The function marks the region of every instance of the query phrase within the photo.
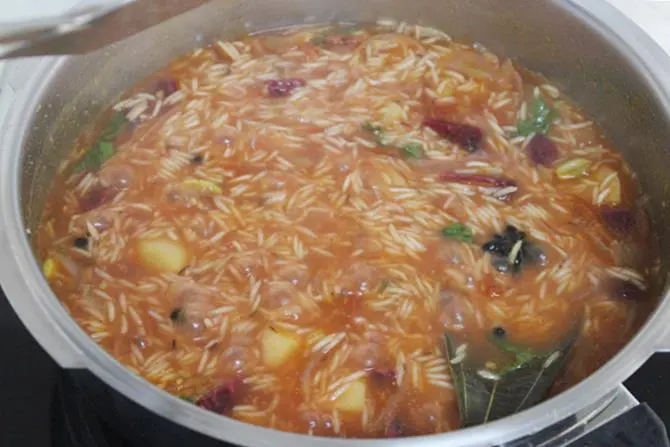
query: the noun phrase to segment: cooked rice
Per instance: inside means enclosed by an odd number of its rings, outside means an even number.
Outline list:
[[[220,41],[173,62],[164,73],[179,81],[178,91],[150,94],[140,89],[113,106],[137,127],[98,174],[80,172],[60,179],[46,208],[38,245],[44,258],[58,252],[79,262],[78,283],[61,271],[49,281],[73,316],[96,341],[136,373],[173,394],[198,397],[230,378],[241,377],[246,390],[232,409],[232,417],[282,430],[338,436],[383,437],[388,412],[402,407],[418,433],[433,433],[458,427],[458,409],[441,334],[503,326],[521,342],[550,344],[578,317],[585,321],[564,379],[567,385],[582,379],[609,358],[632,336],[650,307],[614,298],[606,287],[614,278],[647,290],[649,273],[640,266],[619,266],[615,237],[595,222],[575,220],[578,203],[609,204],[617,181],[632,189],[629,172],[619,155],[598,136],[596,128],[551,83],[523,81],[512,65],[479,48],[475,50],[453,42],[441,31],[382,19],[374,27],[354,32],[358,46],[322,49],[308,42],[328,28],[298,30],[293,34],[250,37],[236,42]],[[588,158],[595,173],[602,165],[616,168],[603,179],[561,182],[548,167],[534,166],[526,154],[533,136],[515,136],[517,120],[529,118],[532,99],[552,97],[560,116],[550,134],[560,153],[557,165],[574,157]],[[499,275],[478,246],[442,238],[439,230],[456,222],[469,227],[479,245],[509,224],[522,229],[543,248],[550,262],[545,268],[529,267],[521,276]],[[422,125],[426,104],[485,130],[485,150],[471,154]],[[137,241],[164,238],[186,246],[190,259],[178,273],[151,273],[138,262]],[[101,186],[101,175],[116,165],[132,169],[132,185],[112,201],[82,213],[80,200]],[[269,330],[299,339],[300,352],[280,368],[265,365],[262,337]],[[513,178],[516,186],[486,187],[437,180],[441,172]],[[270,81],[277,78],[306,79],[288,98],[267,98]],[[365,386],[365,405],[356,413],[337,404],[362,382]],[[424,155],[420,161],[387,156],[397,146],[420,142]],[[453,366],[465,361],[474,347],[462,343],[449,361]],[[448,315],[444,293],[459,297],[458,319]],[[86,250],[71,247],[71,236],[87,233],[92,240]],[[379,123],[385,130],[378,137],[360,128],[367,123]],[[501,378],[493,368],[476,371],[481,378],[494,381]],[[186,324],[176,324],[175,308],[186,312]],[[375,374],[390,368],[394,373],[380,380]],[[509,257],[512,262],[523,248],[519,242]],[[189,178],[201,187],[183,188]],[[558,359],[558,352],[546,360],[545,367]]]

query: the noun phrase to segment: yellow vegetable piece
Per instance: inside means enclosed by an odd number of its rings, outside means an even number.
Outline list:
[[[57,263],[54,259],[50,258],[48,258],[43,264],[43,272],[46,278],[48,279],[52,279],[56,274],[58,269],[57,267]]]
[[[599,197],[600,202],[597,204],[606,203],[614,205],[620,205],[622,198],[620,178],[618,172],[609,167],[602,167],[597,172],[595,176],[600,183],[599,189],[601,193],[608,191],[605,197]]]
[[[581,158],[575,158],[567,161],[563,163],[556,169],[556,173],[557,177],[564,180],[577,178],[580,177],[588,176],[591,163],[589,160]]]
[[[183,190],[203,196],[210,196],[215,195],[222,194],[222,189],[218,185],[211,181],[207,180],[193,178],[189,178],[184,180],[181,184]]]
[[[271,368],[277,367],[285,363],[290,357],[296,353],[300,345],[299,339],[291,335],[279,333],[271,329],[266,329],[262,336],[262,358],[264,363]]]
[[[362,413],[365,407],[366,391],[366,384],[363,380],[359,380],[352,383],[335,401],[334,408],[342,412],[355,413]]]
[[[383,119],[384,125],[388,126],[405,119],[405,114],[403,108],[395,102],[393,102],[388,105],[382,109]]]
[[[165,238],[160,239],[148,239],[140,240],[137,247],[139,257],[143,265],[153,270],[160,272],[168,272],[177,273],[187,266],[190,257],[181,242]]]

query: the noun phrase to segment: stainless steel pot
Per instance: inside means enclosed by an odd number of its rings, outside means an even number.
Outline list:
[[[482,426],[439,435],[402,440],[365,441],[315,438],[272,431],[215,415],[177,399],[132,374],[100,348],[72,321],[48,286],[33,255],[31,232],[36,228],[45,197],[60,159],[69,151],[76,136],[128,85],[165,64],[169,59],[213,39],[279,26],[332,21],[371,21],[386,17],[442,28],[457,38],[479,41],[497,53],[517,58],[523,65],[552,77],[602,125],[633,167],[650,197],[649,207],[658,229],[662,248],[670,243],[670,187],[664,166],[670,166],[670,85],[670,60],[641,30],[602,0],[361,0],[226,0],[208,4],[99,52],[77,57],[44,58],[19,62],[31,75],[9,81],[19,86],[3,125],[0,146],[0,230],[1,284],[17,313],[38,341],[65,368],[84,368],[129,399],[175,423],[215,438],[253,447],[265,445],[294,447],[352,445],[479,446],[498,444],[532,434],[576,414],[590,414],[609,402],[615,393],[625,393],[619,385],[654,352],[670,348],[670,299],[665,292],[656,310],[636,337],[613,359],[593,375],[566,392],[520,414]],[[664,276],[670,259],[668,250],[662,250]]]

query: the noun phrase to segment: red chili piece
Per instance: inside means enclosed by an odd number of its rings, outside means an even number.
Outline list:
[[[439,178],[442,181],[446,182],[459,183],[471,185],[483,186],[499,188],[503,188],[517,186],[516,182],[510,179],[493,177],[484,175],[472,174],[461,174],[453,172],[447,172],[441,174]]]
[[[269,97],[286,97],[290,95],[294,89],[304,86],[307,82],[303,79],[295,78],[288,78],[286,79],[282,79],[272,80],[266,81],[267,90]]]
[[[424,125],[430,128],[441,136],[457,144],[462,148],[469,152],[474,152],[479,148],[483,139],[483,131],[477,127],[466,124],[436,119],[425,119]]]
[[[527,153],[535,165],[551,166],[557,159],[559,154],[556,145],[546,136],[542,134],[536,134],[529,143],[527,147]]]
[[[599,208],[600,215],[607,229],[612,232],[624,235],[631,233],[634,229],[635,225],[635,217],[633,211],[624,207],[612,207],[604,206]]]
[[[380,384],[394,384],[395,386],[396,380],[396,374],[395,369],[391,368],[376,368],[378,369],[373,369],[368,372],[369,375],[372,379]]]
[[[79,201],[80,209],[84,212],[90,211],[113,199],[116,194],[116,190],[99,186],[100,187],[94,187],[87,192]]]
[[[156,84],[156,92],[161,91],[163,92],[164,97],[168,97],[179,89],[178,82],[174,79],[168,78],[170,79],[163,79],[159,80]]]
[[[239,393],[241,384],[240,380],[230,380],[225,382],[199,399],[196,403],[196,405],[218,414],[226,414],[231,411],[235,404],[235,396]]]
[[[330,35],[325,38],[325,43],[330,46],[343,46],[356,47],[361,43],[363,38],[361,36],[343,35]]]

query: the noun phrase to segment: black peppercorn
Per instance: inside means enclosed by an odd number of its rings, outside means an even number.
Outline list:
[[[178,307],[176,307],[171,311],[169,316],[170,320],[174,322],[179,324],[184,322],[186,317],[184,312],[182,308]]]
[[[88,249],[88,245],[89,243],[88,238],[84,237],[78,237],[73,240],[73,246],[79,249],[85,250]]]
[[[494,327],[492,331],[494,337],[501,338],[505,337],[506,333],[506,331],[504,328],[497,326],[498,327]]]

